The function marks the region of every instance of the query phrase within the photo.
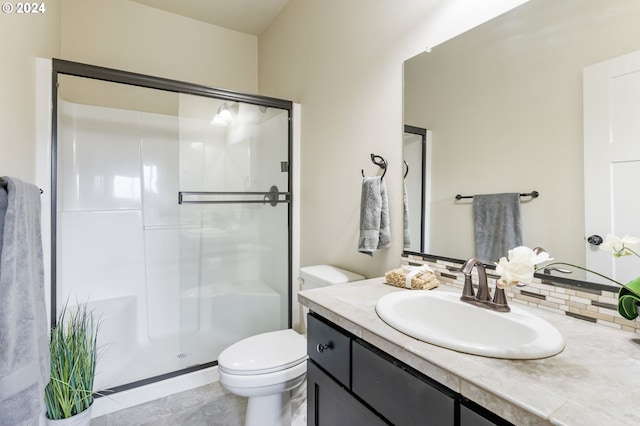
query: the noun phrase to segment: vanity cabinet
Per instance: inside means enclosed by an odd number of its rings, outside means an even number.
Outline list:
[[[354,426],[367,426],[388,425],[385,421],[363,404],[345,388],[317,367],[315,363],[309,361],[307,372],[307,425]]]
[[[309,313],[307,325],[308,334],[307,343],[309,358],[307,365],[307,425],[353,426],[386,425],[387,423],[349,392],[352,368],[351,357],[351,338],[342,332]]]
[[[314,313],[309,313],[308,318],[308,331],[307,342],[309,355],[307,381],[307,425],[312,426],[407,425],[470,426],[510,425],[506,421],[483,409],[460,395],[392,357]]]

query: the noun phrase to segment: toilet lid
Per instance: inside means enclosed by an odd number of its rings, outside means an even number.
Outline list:
[[[307,357],[306,350],[306,338],[291,329],[287,329],[255,335],[240,341],[223,350],[218,359],[218,365],[220,369],[228,373],[241,375],[260,374],[274,372],[286,369],[305,361]]]

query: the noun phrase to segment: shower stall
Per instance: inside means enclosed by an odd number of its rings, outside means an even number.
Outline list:
[[[95,390],[122,390],[216,364],[219,353],[227,346],[250,335],[291,327],[291,118],[292,102],[215,89],[181,82],[59,60],[53,60],[52,205],[52,324],[63,306],[87,302],[101,322],[99,337],[100,353]]]

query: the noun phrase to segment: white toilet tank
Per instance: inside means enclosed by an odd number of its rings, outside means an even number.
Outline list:
[[[301,267],[299,280],[300,284],[300,290],[305,290],[333,285],[337,285],[365,279],[365,277],[350,271],[329,265],[315,265],[315,266]],[[306,334],[306,328],[308,308],[303,306],[302,313],[303,319],[302,319],[305,329],[304,333]]]
[[[314,266],[308,266],[300,269],[300,284],[301,290],[304,290],[332,285],[341,284],[365,279],[365,277],[350,271],[345,270],[331,265],[316,265]]]

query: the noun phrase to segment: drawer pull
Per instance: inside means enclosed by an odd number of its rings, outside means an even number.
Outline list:
[[[330,342],[325,345],[322,344],[318,344],[316,348],[318,352],[318,353],[322,353],[326,350],[329,350],[333,348],[333,346],[332,342]]]

